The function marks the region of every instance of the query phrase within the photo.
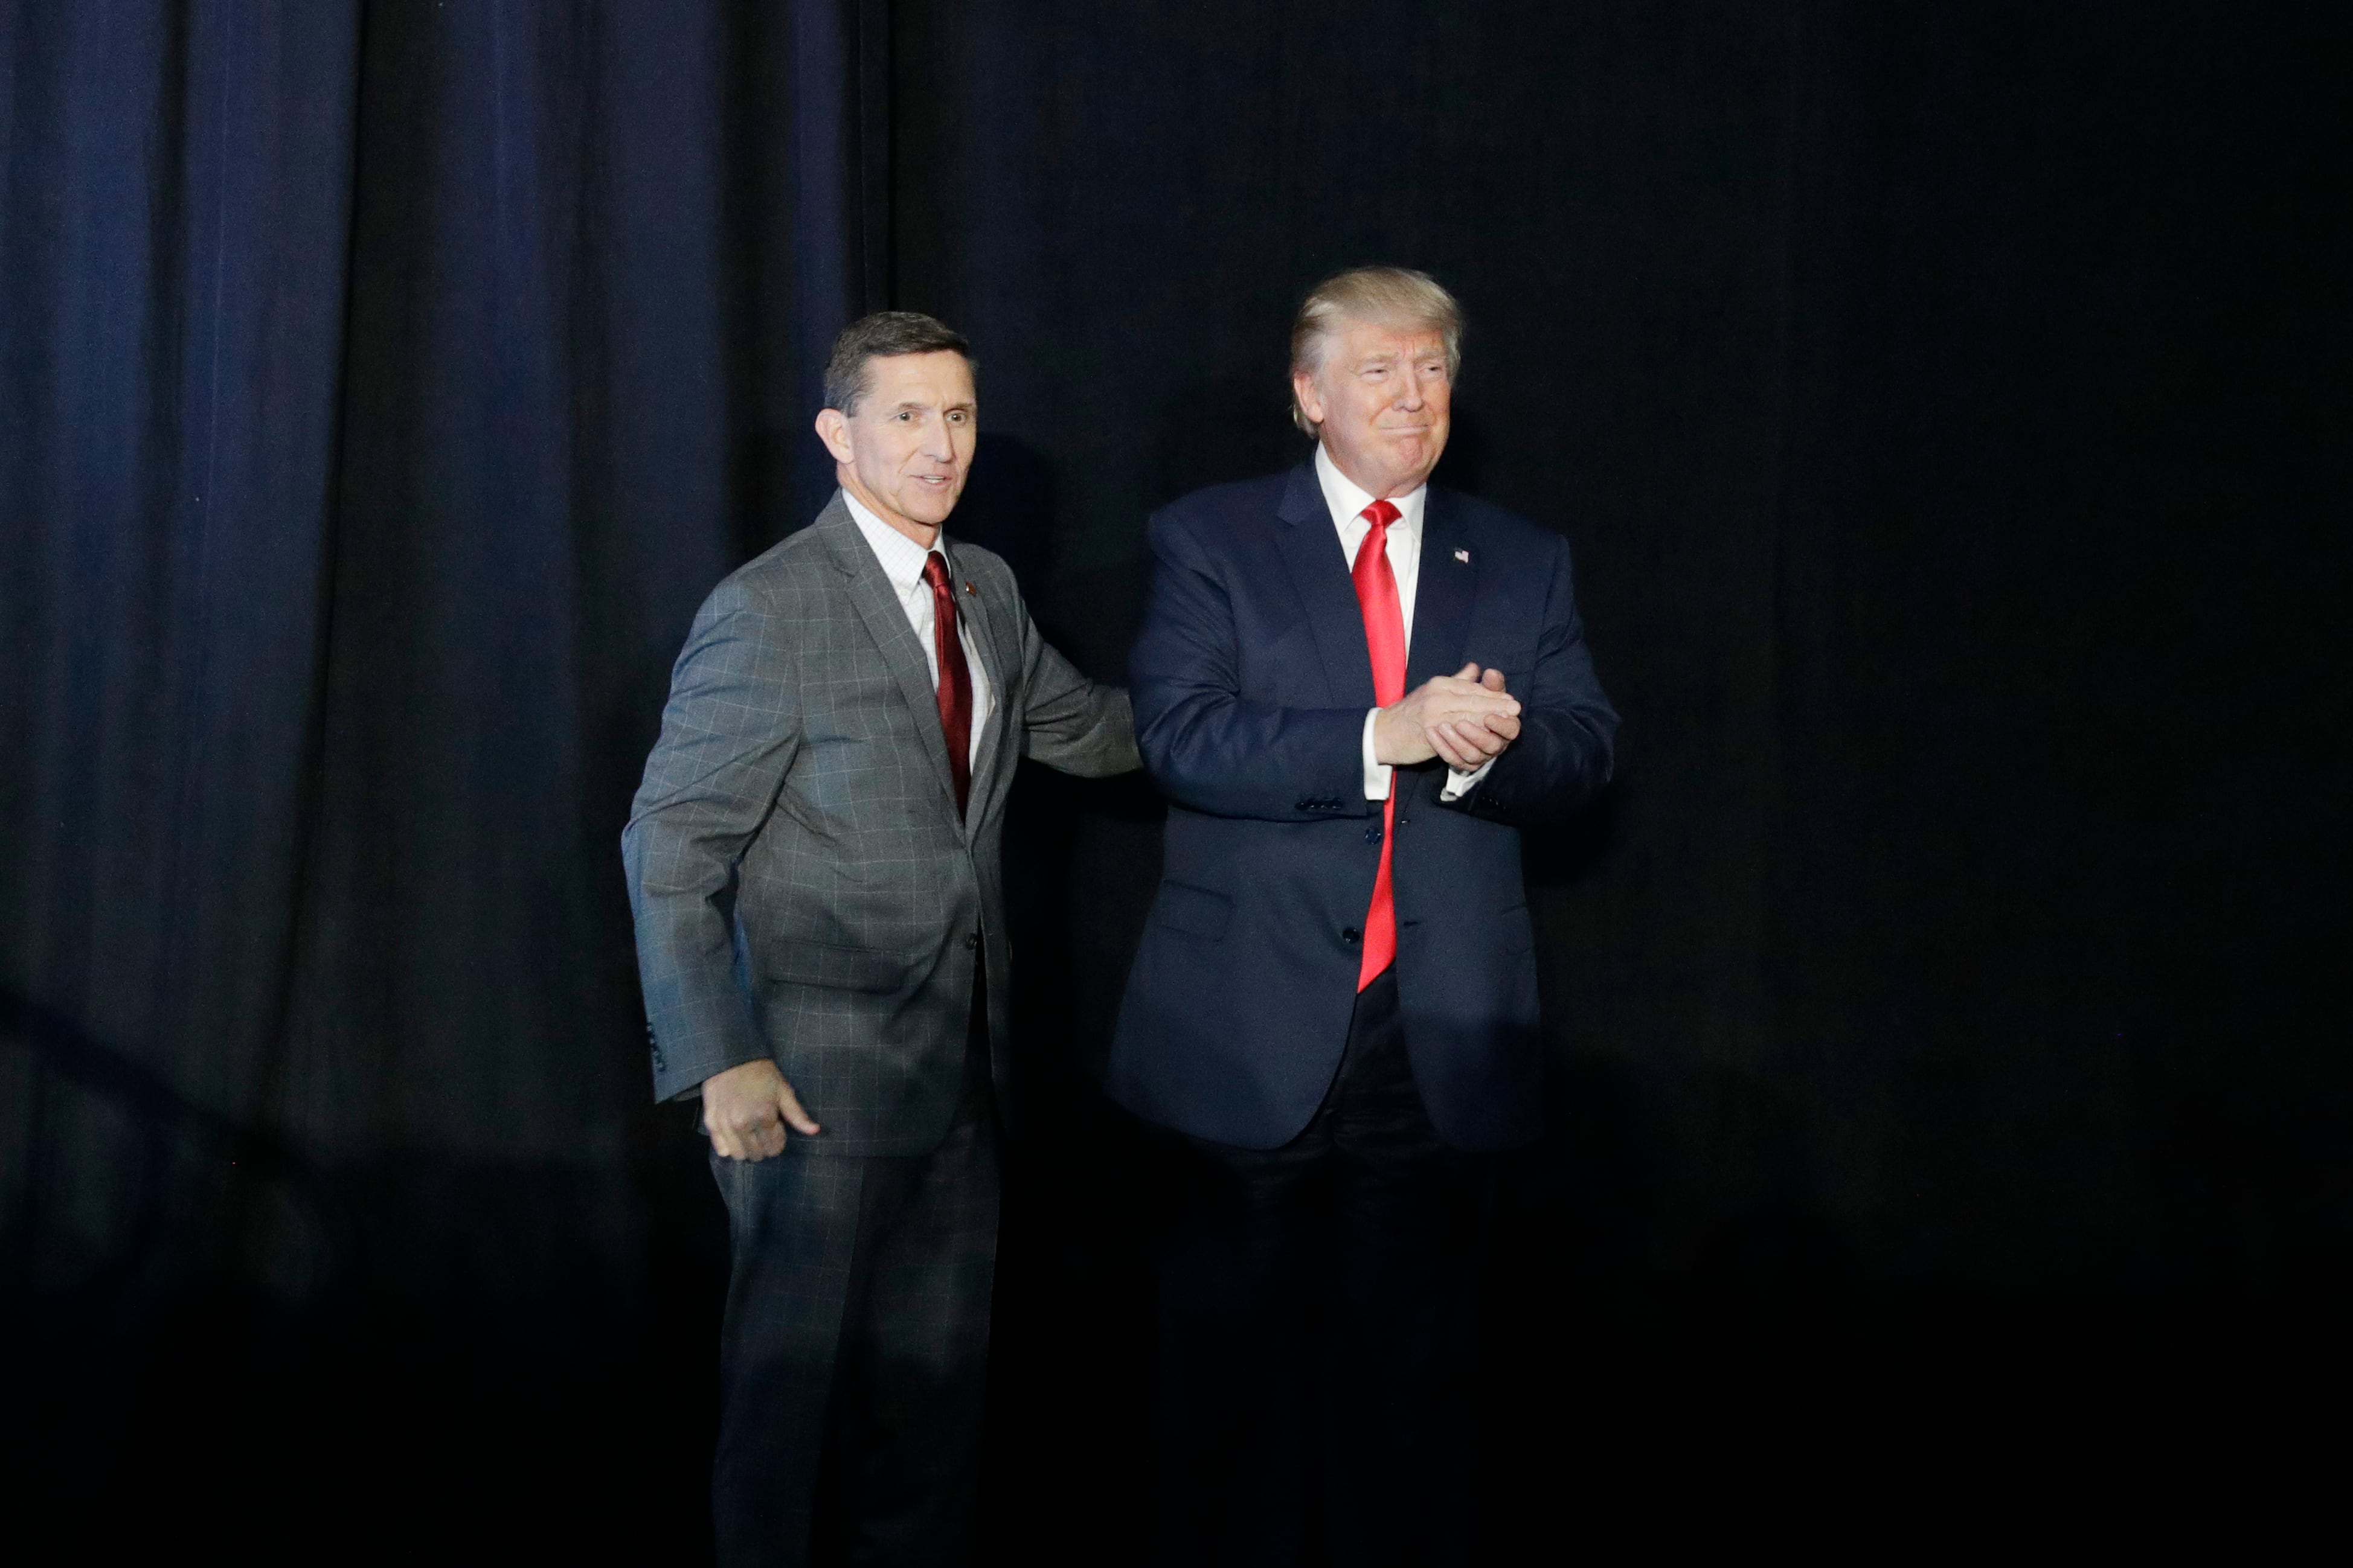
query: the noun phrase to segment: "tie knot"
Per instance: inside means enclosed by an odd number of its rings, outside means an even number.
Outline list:
[[[944,558],[938,551],[927,552],[923,570],[924,578],[935,594],[949,593],[949,582]]]
[[[1398,520],[1401,514],[1398,508],[1389,500],[1380,499],[1372,501],[1360,515],[1368,520],[1375,529],[1384,529]]]

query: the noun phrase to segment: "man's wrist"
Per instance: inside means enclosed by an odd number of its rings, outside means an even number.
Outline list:
[[[1377,761],[1377,729],[1382,710],[1377,707],[1368,710],[1361,733],[1361,758],[1364,795],[1366,800],[1386,800],[1391,787],[1391,768]]]
[[[1499,759],[1500,752],[1498,757],[1491,757],[1475,769],[1467,771],[1450,767],[1448,782],[1441,794],[1441,799],[1450,802],[1467,796],[1484,779]]]

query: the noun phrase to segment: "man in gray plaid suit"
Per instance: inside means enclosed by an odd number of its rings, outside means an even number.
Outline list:
[[[733,1262],[722,1349],[723,1411],[712,1495],[721,1563],[954,1563],[969,1557],[998,1207],[996,1108],[1005,1068],[1008,967],[999,860],[1004,806],[1020,757],[1090,776],[1138,766],[1127,695],[1088,680],[1041,640],[1001,559],[942,535],[974,454],[976,405],[969,344],[929,316],[883,311],[845,330],[829,362],[818,431],[837,460],[840,489],[814,521],[721,583],[700,610],[676,668],[661,730],[623,837],[659,1098],[701,1097],[713,1169],[730,1215]]]

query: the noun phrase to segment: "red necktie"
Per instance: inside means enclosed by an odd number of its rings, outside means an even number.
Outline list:
[[[956,603],[943,555],[935,551],[927,554],[923,572],[934,595],[934,633],[938,671],[935,692],[960,816],[966,810],[970,782],[970,743],[973,699],[970,674],[960,642]]]
[[[1407,642],[1396,579],[1387,553],[1388,528],[1401,513],[1388,500],[1376,500],[1361,513],[1372,525],[1357,552],[1351,573],[1366,634],[1376,701],[1384,708],[1399,701],[1406,692]],[[1397,934],[1391,876],[1391,853],[1398,788],[1393,773],[1391,792],[1384,802],[1380,853],[1371,904],[1364,924],[1358,991],[1362,991],[1395,961]]]

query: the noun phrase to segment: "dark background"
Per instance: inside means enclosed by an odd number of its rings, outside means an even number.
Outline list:
[[[1145,584],[1145,514],[1185,489],[1295,461],[1281,378],[1287,314],[1316,276],[1366,259],[1424,266],[1461,293],[1473,323],[1445,478],[1566,531],[1601,674],[1627,719],[1618,785],[1584,822],[1529,843],[1555,1066],[1550,1137],[1511,1163],[1490,1339],[1488,1559],[1619,1562],[1678,1549],[1866,1561],[2244,1553],[2317,1515],[2341,1473],[2353,1091],[2345,1065],[2348,383],[2347,14],[2333,6],[1248,4],[1052,0],[195,5],[0,0],[0,1411],[13,1538],[83,1560],[700,1561],[723,1230],[685,1110],[650,1106],[616,843],[687,617],[718,576],[812,514],[830,478],[808,426],[824,347],[849,316],[887,304],[940,312],[980,352],[984,445],[958,529],[1008,556],[1050,637],[1096,675],[1119,677]],[[1091,1085],[1157,858],[1150,791],[1025,775],[1011,844],[1029,1118],[1011,1169],[987,1524],[1002,1560],[1129,1561],[1142,1467],[1148,1146]]]

